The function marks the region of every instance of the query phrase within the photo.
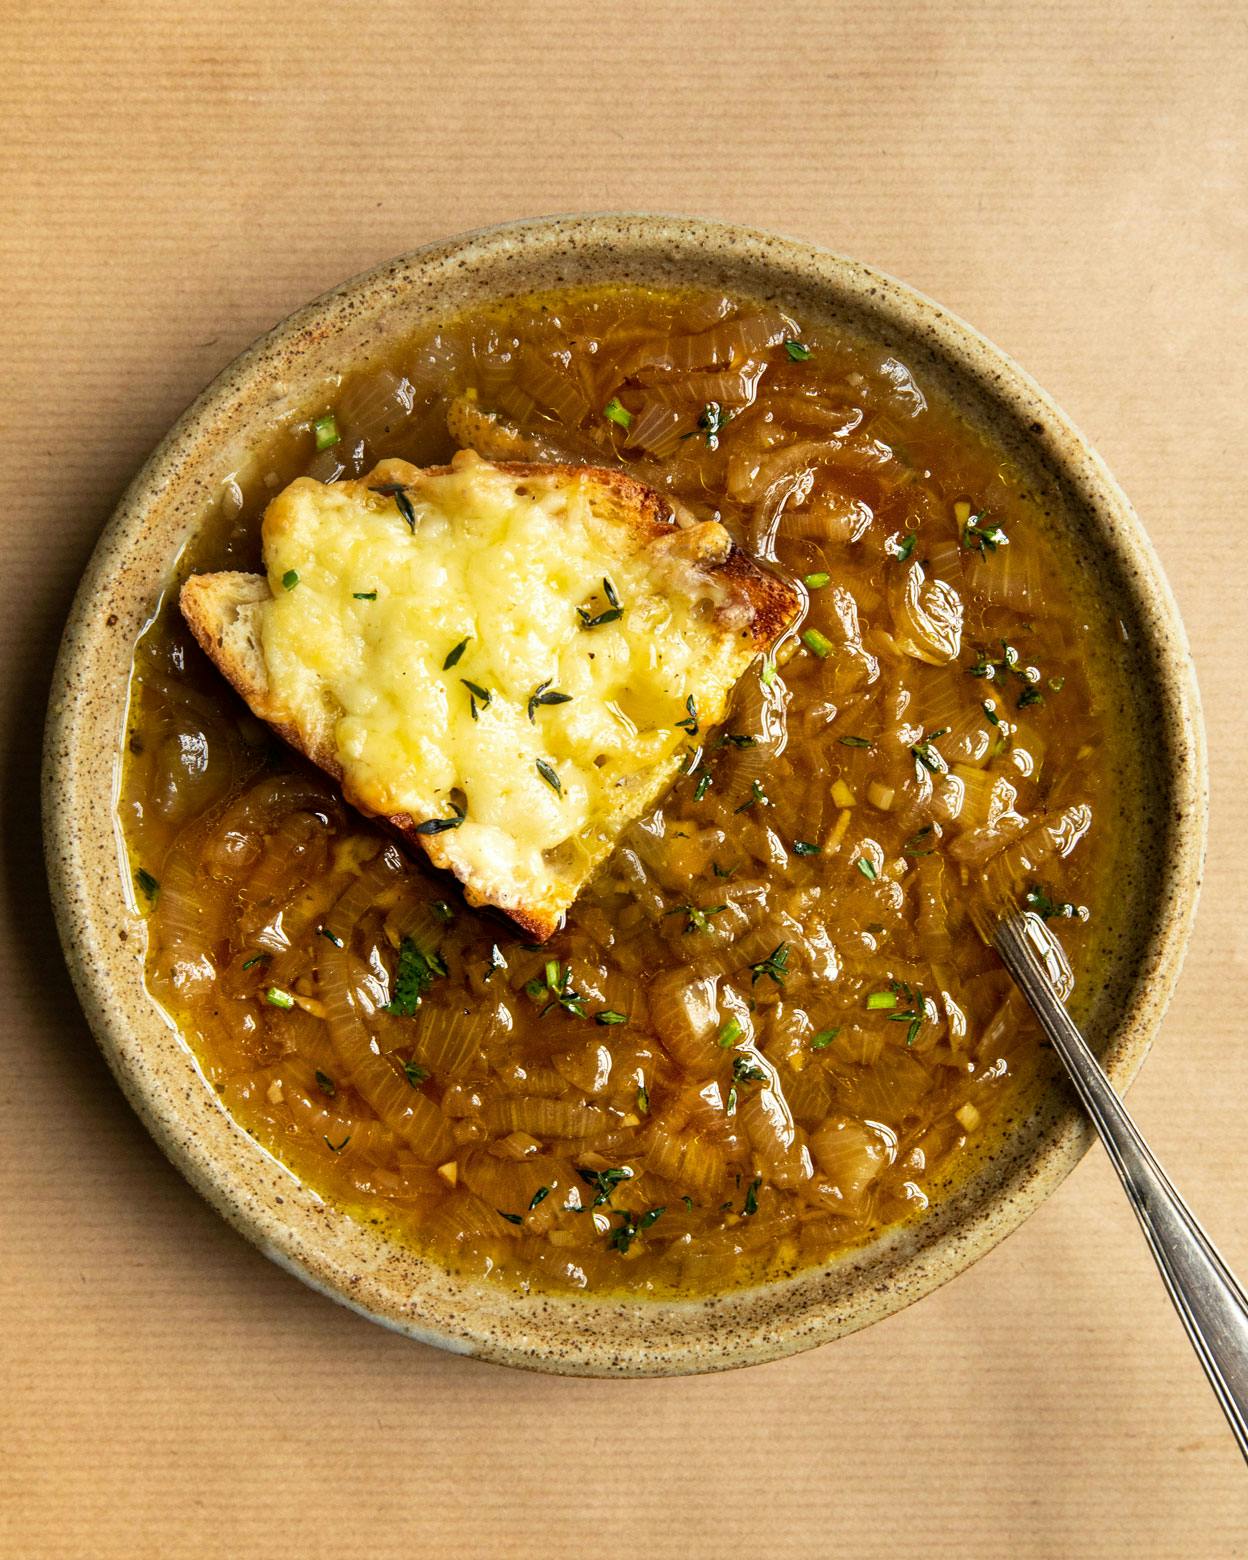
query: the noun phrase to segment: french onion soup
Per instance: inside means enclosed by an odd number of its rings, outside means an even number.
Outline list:
[[[231,478],[178,567],[186,619],[171,589],[136,648],[120,812],[139,902],[148,912],[147,981],[233,1118],[323,1198],[462,1273],[529,1289],[692,1297],[771,1280],[834,1259],[947,1196],[1023,1111],[1046,1062],[1025,1004],[971,925],[973,904],[1024,901],[1058,928],[1078,978],[1089,970],[1116,860],[1113,693],[1100,669],[1107,632],[1021,470],[908,365],[882,346],[747,299],[612,287],[514,299],[472,312],[353,367]]]

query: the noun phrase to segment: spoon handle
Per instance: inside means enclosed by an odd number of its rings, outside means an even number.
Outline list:
[[[1142,1227],[1170,1295],[1244,1455],[1248,1460],[1248,1302],[1237,1282],[1156,1161],[1067,1010],[1060,994],[1070,990],[1069,965],[1043,921],[1031,911],[1011,914],[995,928],[994,941],[1001,958],[1029,1002],[1063,1063],[1117,1170]]]

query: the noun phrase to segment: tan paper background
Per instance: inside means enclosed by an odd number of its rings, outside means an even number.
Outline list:
[[[658,1383],[559,1382],[470,1364],[393,1337],[304,1290],[229,1231],[163,1161],[120,1099],[68,991],[43,886],[36,811],[38,733],[58,631],[93,541],[125,483],[176,413],[247,341],[311,295],[392,253],[498,218],[585,209],[666,209],[735,219],[804,236],[902,275],[975,323],[1028,367],[1090,434],[1136,502],[1169,571],[1195,644],[1211,740],[1213,811],[1208,887],[1177,1002],[1130,1103],[1173,1174],[1241,1272],[1248,1274],[1248,942],[1245,936],[1248,485],[1245,480],[1248,30],[1241,4],[793,0],[763,6],[502,0],[447,4],[6,2],[0,9],[0,416],[0,638],[4,764],[0,995],[0,1548],[6,1556],[1197,1556],[1248,1554],[1248,1483],[1100,1151],[1007,1245],[919,1307],[828,1349],[740,1375]]]

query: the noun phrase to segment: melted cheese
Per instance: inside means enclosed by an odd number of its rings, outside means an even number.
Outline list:
[[[504,876],[523,894],[539,895],[553,873],[578,875],[618,818],[690,742],[688,700],[693,697],[701,729],[721,719],[741,664],[736,625],[711,578],[688,562],[689,549],[657,543],[616,515],[600,513],[594,484],[570,472],[523,479],[462,455],[447,474],[423,474],[408,490],[414,525],[409,525],[394,498],[357,483],[328,487],[302,478],[271,503],[264,525],[265,560],[273,598],[264,609],[260,641],[272,685],[301,727],[333,741],[348,793],[368,810],[426,821],[465,814],[452,839],[458,872],[493,882]],[[586,629],[577,608],[593,616],[609,609],[603,578],[609,579],[623,609],[619,619]],[[543,684],[569,701],[529,708]],[[715,525],[698,527],[708,544],[727,546],[727,534]],[[558,778],[559,791],[542,775],[544,765]],[[446,660],[466,640],[456,665]]]

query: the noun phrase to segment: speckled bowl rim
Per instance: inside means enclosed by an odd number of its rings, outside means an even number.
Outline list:
[[[1109,1039],[1102,1058],[1118,1089],[1125,1088],[1141,1065],[1170,997],[1192,926],[1201,875],[1207,812],[1204,738],[1191,656],[1177,608],[1146,534],[1103,462],[1044,390],[973,328],[898,280],[797,239],[679,216],[606,214],[549,218],[487,229],[423,248],[363,273],[293,314],[229,365],[180,418],[137,475],[98,542],[73,606],[56,667],[44,741],[44,831],[52,896],[68,965],[92,1030],[129,1100],[165,1153],[199,1191],[268,1256],[324,1294],[410,1337],[480,1359],[567,1374],[645,1376],[717,1370],[770,1360],[844,1335],[896,1311],[955,1275],[1011,1232],[1069,1173],[1089,1144],[1091,1132],[1067,1091],[1055,1086],[1029,1125],[1026,1151],[1005,1149],[974,1180],[923,1218],[827,1268],[776,1284],[701,1301],[637,1301],[521,1296],[455,1277],[324,1204],[236,1126],[205,1082],[187,1048],[142,990],[143,932],[116,831],[115,810],[130,651],[178,551],[220,481],[218,452],[290,393],[306,355],[383,328],[389,310],[416,293],[446,297],[494,269],[558,283],[634,276],[727,285],[746,292],[813,288],[841,309],[927,345],[1011,427],[1032,429],[1042,460],[1086,512],[1107,557],[1120,572],[1155,675],[1158,728],[1171,736],[1166,765],[1172,811],[1162,889],[1137,975],[1134,1004]]]

